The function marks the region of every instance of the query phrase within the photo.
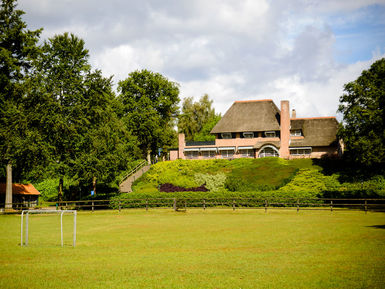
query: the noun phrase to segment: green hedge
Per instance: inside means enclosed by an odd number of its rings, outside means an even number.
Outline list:
[[[321,204],[322,201],[317,200],[317,194],[306,192],[289,193],[277,191],[245,192],[232,192],[222,191],[220,192],[193,192],[151,193],[136,193],[122,194],[111,199],[110,204],[112,208],[117,209],[120,202],[121,208],[142,208],[146,206],[146,201],[149,207],[173,207],[174,198],[178,200],[177,207],[183,207],[186,200],[188,207],[203,207],[203,200],[206,200],[206,206],[232,206],[235,199],[236,206],[249,207],[253,207],[264,206],[266,200],[270,203],[280,203],[282,207],[285,203],[296,204],[298,198],[301,202]]]

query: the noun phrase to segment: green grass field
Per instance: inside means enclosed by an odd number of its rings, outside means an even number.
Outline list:
[[[87,212],[79,212],[77,222],[77,246],[72,248],[72,216],[64,216],[65,234],[65,248],[60,247],[59,216],[33,215],[30,219],[30,247],[20,247],[20,215],[0,215],[0,288],[195,288],[385,288],[385,214],[344,210],[338,211],[311,211],[271,210],[266,213],[262,210],[242,210],[212,209],[204,211],[196,209],[185,212],[176,212],[165,210],[138,210]]]

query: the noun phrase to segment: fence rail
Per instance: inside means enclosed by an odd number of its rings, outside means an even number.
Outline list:
[[[185,210],[188,208],[201,208],[205,210],[209,208],[232,208],[233,210],[240,209],[257,208],[266,210],[279,208],[286,209],[307,210],[329,210],[348,209],[368,211],[385,211],[385,199],[364,198],[360,199],[337,199],[333,198],[313,199],[285,198],[280,198],[274,199],[270,198],[207,198],[203,199],[193,198],[143,198],[133,199],[110,200],[91,200],[73,201],[51,202],[45,202],[43,206],[56,207],[57,210],[62,209],[94,210],[101,209],[115,209],[120,211],[125,208],[145,208],[145,210],[159,208],[171,208],[176,211]],[[14,208],[20,210],[29,208],[26,203],[13,203]],[[0,204],[3,209],[5,204]],[[36,208],[41,208],[41,206],[36,206]]]

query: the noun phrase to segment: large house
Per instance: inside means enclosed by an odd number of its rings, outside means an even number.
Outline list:
[[[215,141],[207,142],[185,142],[184,134],[179,134],[179,144],[178,149],[170,152],[170,159],[199,159],[222,158],[240,158],[279,157],[287,159],[298,158],[319,158],[326,156],[338,155],[340,148],[336,135],[338,127],[338,123],[335,117],[297,118],[295,110],[290,114],[289,101],[282,100],[280,110],[271,99],[266,100],[236,101],[211,131],[216,137]]]

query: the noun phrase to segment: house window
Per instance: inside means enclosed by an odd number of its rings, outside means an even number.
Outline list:
[[[246,138],[253,138],[254,137],[254,133],[252,132],[243,132],[243,137]]]
[[[302,131],[300,130],[291,130],[290,132],[290,136],[302,136]]]
[[[254,157],[254,150],[252,149],[240,149],[239,152],[240,153],[242,157]]]
[[[232,158],[234,155],[234,150],[221,150],[221,154],[222,158]]]
[[[223,139],[231,139],[232,137],[232,133],[221,133],[222,140]]]
[[[216,151],[203,151],[201,152],[203,157],[206,158],[214,158],[216,155]]]
[[[277,149],[272,146],[266,146],[262,148],[258,155],[259,158],[268,157],[279,157],[279,154]]]
[[[185,151],[184,153],[186,158],[189,159],[197,159],[199,154],[199,152],[197,151]]]
[[[290,155],[297,156],[303,156],[310,155],[312,151],[310,147],[307,147],[303,148],[290,148]]]
[[[275,131],[268,131],[264,132],[265,137],[276,137],[276,135]]]

